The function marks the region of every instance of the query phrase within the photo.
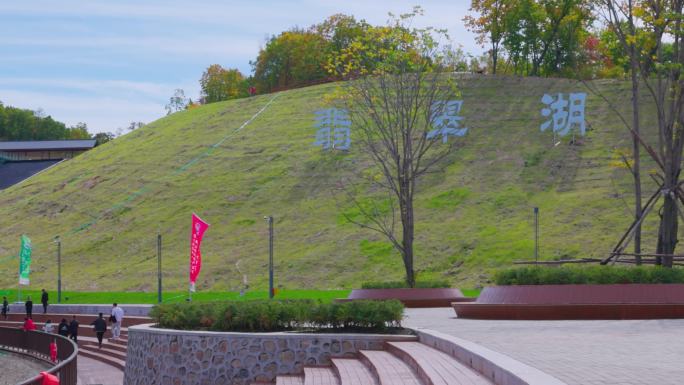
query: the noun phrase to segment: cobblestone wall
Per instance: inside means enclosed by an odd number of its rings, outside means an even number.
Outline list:
[[[305,365],[329,365],[331,357],[349,356],[363,349],[377,350],[382,348],[384,341],[396,341],[415,340],[414,336],[397,336],[350,334],[253,333],[224,333],[183,331],[153,328],[148,325],[129,327],[128,349],[124,381],[124,385],[170,384],[175,385],[195,384],[208,385],[230,384],[235,385],[247,385],[254,381],[274,381],[277,375],[302,373]]]

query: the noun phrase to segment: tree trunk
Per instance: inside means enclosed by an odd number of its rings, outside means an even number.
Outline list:
[[[662,265],[665,267],[672,267],[673,261],[672,256],[675,250],[677,242],[678,218],[676,214],[677,210],[676,203],[676,197],[672,194],[669,193],[664,196],[663,217],[662,215],[661,233],[659,237],[660,249],[662,250],[662,254],[669,255],[662,258]]]
[[[498,56],[498,48],[496,44],[493,44],[492,47],[492,74],[495,75],[496,75],[497,66]]]
[[[409,188],[407,187],[402,190],[401,207],[400,207],[402,218],[402,236],[403,260],[406,273],[406,281],[409,287],[415,287],[415,279],[413,255],[414,227],[413,203]],[[408,185],[410,182],[406,181]]]
[[[640,145],[637,136],[640,132],[639,109],[639,87],[637,53],[633,43],[631,46],[631,68],[632,90],[633,126],[633,174],[635,193],[635,217],[637,221],[642,216],[642,196],[640,174]],[[634,245],[635,260],[637,265],[641,265],[641,223],[635,228]]]

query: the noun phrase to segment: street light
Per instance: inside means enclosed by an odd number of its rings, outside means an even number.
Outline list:
[[[61,304],[61,239],[59,235],[54,237],[54,241],[57,245],[57,258],[58,270],[57,291],[57,302]]]
[[[272,299],[274,295],[274,282],[273,259],[273,216],[265,216],[264,219],[267,220],[269,229],[269,268],[268,266],[269,272],[269,299]]]

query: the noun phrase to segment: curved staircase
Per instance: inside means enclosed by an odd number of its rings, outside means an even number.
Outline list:
[[[449,355],[417,341],[408,342],[385,342],[383,350],[361,350],[354,356],[332,357],[330,365],[322,366],[305,366],[301,375],[279,375],[274,382],[252,382],[251,385],[479,385],[492,384],[488,379]],[[127,349],[128,326],[153,322],[149,317],[125,317],[120,340],[111,340],[111,329],[106,332],[101,349],[98,347],[97,340],[90,324],[97,317],[93,315],[76,315],[80,324],[78,340],[79,355],[90,358],[109,365],[124,372]],[[48,318],[55,322],[55,328],[62,318],[71,319],[71,315],[55,314],[36,314],[33,318],[38,328],[42,328],[43,324]],[[7,321],[0,320],[0,325],[19,328],[23,323],[23,314],[13,313]]]
[[[153,322],[149,317],[124,317],[124,325],[121,330],[121,338],[117,340],[111,340],[111,328],[108,324],[108,329],[103,339],[102,348],[98,347],[97,339],[90,323],[97,318],[97,315],[83,314],[75,314],[79,322],[78,351],[79,356],[87,357],[109,365],[123,372],[125,368],[127,346],[128,326]],[[38,329],[41,330],[46,320],[50,319],[54,326],[55,333],[60,322],[63,317],[69,321],[72,319],[73,314],[44,314],[34,314],[32,318]],[[17,313],[10,313],[7,320],[0,319],[0,326],[15,327],[19,328],[22,327],[25,315]]]
[[[313,366],[304,368],[304,373],[300,375],[283,375],[277,376],[275,383],[253,382],[252,385],[387,385],[481,385],[492,384],[489,380],[449,355],[416,341],[417,342],[385,342],[385,350],[362,350],[354,357],[346,357],[332,358],[330,366]]]

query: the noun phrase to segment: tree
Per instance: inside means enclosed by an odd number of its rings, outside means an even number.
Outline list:
[[[187,104],[188,104],[188,100],[185,96],[183,89],[176,89],[173,96],[169,98],[169,103],[165,107],[168,115],[178,111],[184,110]]]
[[[327,74],[325,70],[328,42],[319,34],[313,31],[307,31],[299,29],[294,29],[272,37],[260,51],[255,61],[251,63],[254,69],[254,81],[258,92],[270,92],[276,89],[302,86],[327,79]]]
[[[468,15],[463,19],[468,29],[474,32],[478,35],[477,40],[484,48],[485,41],[489,41],[490,47],[489,53],[491,58],[492,68],[492,74],[496,74],[499,55],[501,54],[500,47],[506,28],[506,15],[510,8],[513,2],[509,0],[472,0],[470,11],[475,15]]]
[[[225,69],[216,63],[207,68],[200,79],[201,91],[204,103],[211,103],[239,98],[248,96],[247,89],[246,79],[238,69]],[[186,102],[186,105],[190,104]]]
[[[89,134],[87,124],[83,122],[80,122],[73,126],[68,129],[68,139],[90,139],[91,135]]]
[[[640,164],[640,145],[639,141],[640,133],[640,98],[639,89],[640,75],[639,64],[642,48],[637,46],[637,29],[635,24],[634,7],[634,0],[603,0],[607,10],[607,20],[611,30],[617,36],[623,51],[628,52],[632,89],[632,162],[627,164],[633,177],[634,187],[635,226],[634,231],[634,251],[636,264],[641,264],[641,224],[640,219],[643,212]]]
[[[101,132],[96,134],[96,135],[92,138],[96,140],[96,146],[99,146],[112,140],[115,138],[115,134],[110,132]]]
[[[440,67],[442,59],[432,32],[439,32],[429,29],[411,29],[407,27],[411,19],[421,12],[417,7],[412,13],[395,18],[387,28],[377,29],[376,33],[381,32],[382,36],[362,36],[349,46],[357,48],[339,58],[333,68],[344,69],[339,76],[356,79],[343,84],[338,100],[348,109],[356,137],[355,141],[361,145],[365,153],[369,154],[380,177],[371,179],[372,183],[387,193],[389,209],[386,214],[381,210],[372,209],[355,199],[352,192],[346,189],[347,195],[362,215],[364,220],[345,215],[349,221],[363,227],[376,231],[385,236],[402,256],[407,284],[411,287],[415,287],[414,256],[415,213],[413,204],[419,178],[434,168],[453,148],[453,143],[441,144],[442,137],[432,135],[439,117],[446,112],[444,102],[454,100],[457,91],[450,81],[450,73],[441,73],[433,70]],[[370,60],[380,63],[371,74],[367,72],[365,65]],[[400,219],[401,229],[397,230],[395,224],[396,215]],[[380,50],[375,44],[384,40],[385,44]]]
[[[127,131],[133,131],[142,127],[145,126],[145,123],[139,121],[139,122],[131,121],[127,129],[129,130]]]
[[[684,205],[684,193],[680,182],[681,165],[684,146],[684,76],[681,72],[684,68],[684,30],[682,25],[684,0],[656,0],[627,2],[627,12],[623,2],[607,1],[604,4],[614,25],[624,16],[629,19],[630,15],[634,18],[633,25],[642,25],[646,35],[641,55],[647,56],[649,60],[638,60],[640,79],[653,100],[656,109],[658,138],[656,147],[649,145],[638,132],[632,130],[632,134],[658,166],[658,188],[644,206],[641,216],[636,219],[611,256],[621,252],[625,245],[624,240],[633,236],[635,228],[640,225],[644,218],[652,209],[660,196],[664,200],[659,212],[660,220],[656,250],[656,263],[668,267],[673,266],[673,256],[678,240],[678,217],[683,215],[680,205]],[[628,29],[622,31],[626,46],[630,52],[636,52],[634,41],[637,37],[636,28],[630,28],[628,19]],[[636,55],[632,53],[630,62],[633,69]],[[668,53],[666,40],[671,41],[672,50]]]

